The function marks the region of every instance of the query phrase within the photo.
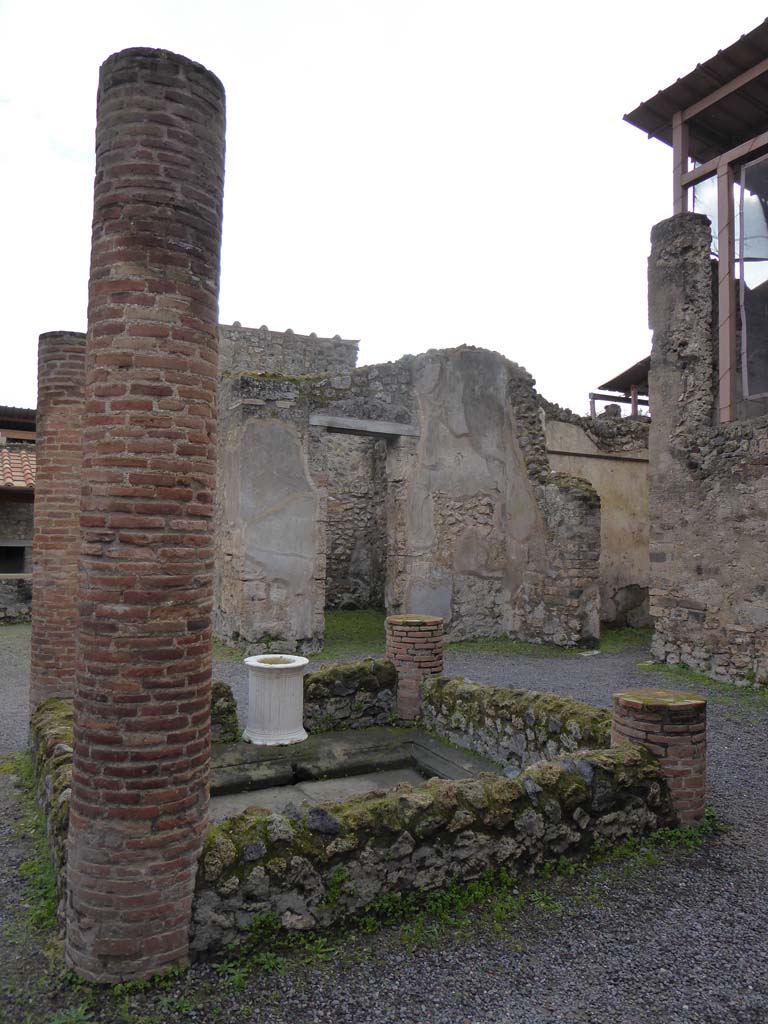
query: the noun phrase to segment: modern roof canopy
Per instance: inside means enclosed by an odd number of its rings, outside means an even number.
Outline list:
[[[669,145],[673,145],[673,118],[679,111],[688,126],[689,140],[689,156],[699,163],[704,163],[737,146],[750,140],[765,129],[768,122],[768,18],[763,23],[671,85],[640,105],[624,117],[626,121]]]
[[[673,147],[673,212],[678,215],[688,211],[691,188],[709,178],[717,178],[718,309],[718,369],[720,422],[727,423],[734,419],[737,394],[737,320],[734,186],[745,164],[752,167],[749,192],[760,192],[762,174],[751,162],[768,159],[768,18],[763,23],[625,116],[626,121]],[[744,399],[751,397],[742,383]]]
[[[647,397],[649,393],[648,384],[648,379],[650,367],[650,356],[643,359],[605,383],[599,385],[600,390],[622,392],[628,396],[634,386],[637,390],[637,394]]]

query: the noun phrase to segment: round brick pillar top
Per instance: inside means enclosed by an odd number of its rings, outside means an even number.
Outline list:
[[[410,625],[417,626],[426,625],[435,626],[440,625],[444,622],[441,617],[418,615],[409,615],[400,615],[388,616],[386,620],[387,624],[408,626]]]
[[[614,701],[625,707],[634,708],[669,710],[692,710],[697,707],[701,708],[705,707],[707,703],[706,699],[692,693],[683,692],[652,688],[634,688],[613,694]]]
[[[86,334],[81,332],[62,330],[56,330],[43,333],[39,335],[39,341],[46,341],[52,339],[66,338],[71,339],[86,339]]]
[[[112,70],[114,66],[124,64],[135,68],[138,63],[158,62],[158,70],[167,71],[169,63],[176,63],[203,75],[218,87],[223,98],[225,92],[224,87],[218,77],[203,65],[184,56],[165,49],[142,47],[135,47],[116,52],[106,59],[99,70],[102,76]]]

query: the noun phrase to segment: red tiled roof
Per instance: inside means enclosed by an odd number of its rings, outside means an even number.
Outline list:
[[[30,445],[6,446],[0,447],[0,489],[33,489],[35,483],[36,459],[34,448]]]

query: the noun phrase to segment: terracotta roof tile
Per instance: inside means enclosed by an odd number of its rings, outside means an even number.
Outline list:
[[[32,445],[0,446],[0,489],[29,489],[34,488],[36,467],[36,456]]]

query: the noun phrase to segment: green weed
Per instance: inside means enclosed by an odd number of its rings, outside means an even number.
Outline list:
[[[55,873],[50,858],[45,821],[35,802],[35,778],[33,761],[28,753],[20,753],[15,756],[14,770],[19,782],[21,817],[16,827],[20,834],[31,840],[32,850],[31,855],[19,865],[19,870],[23,880],[25,900],[28,906],[27,922],[34,929],[40,931],[52,931],[57,928],[57,916],[58,898]]]
[[[213,969],[222,979],[227,987],[235,991],[240,991],[245,988],[246,976],[246,969],[244,965],[236,960],[230,960],[219,963],[213,964]]]
[[[286,962],[284,957],[272,951],[253,952],[249,957],[249,961],[252,965],[261,969],[269,973],[281,973],[285,968]]]
[[[337,865],[330,874],[326,888],[326,892],[322,902],[325,905],[332,906],[336,905],[339,901],[344,883],[348,876],[348,869],[342,865]]]
[[[67,1008],[57,1012],[54,1016],[50,1018],[49,1024],[88,1024],[95,1019],[92,1014],[85,1004],[80,1004],[79,1006]]]

